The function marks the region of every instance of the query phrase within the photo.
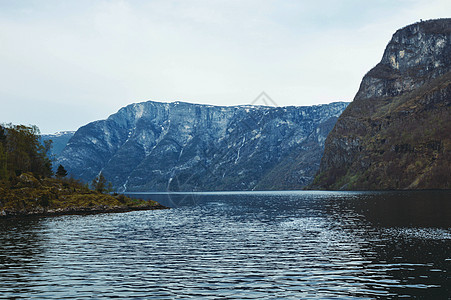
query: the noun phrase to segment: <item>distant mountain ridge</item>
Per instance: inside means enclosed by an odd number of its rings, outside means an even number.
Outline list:
[[[451,189],[451,19],[440,19],[416,23],[398,30],[393,36],[385,50],[381,62],[366,74],[353,101],[342,114],[327,139],[321,166],[312,188],[329,189]]]
[[[75,133],[59,156],[56,163],[64,166],[72,176],[88,182],[102,172],[118,191],[172,191],[215,190],[290,189],[300,189],[311,182],[319,164],[324,145],[325,138],[348,103],[341,102],[307,107],[292,107],[236,106],[226,107],[186,103],[182,102],[164,103],[150,101],[128,105],[106,119],[90,123],[82,127]]]
[[[43,134],[42,133],[41,138],[43,141],[48,140],[52,140],[52,153],[54,156],[58,156],[66,146],[71,137],[75,134],[75,131],[62,131],[52,134]]]

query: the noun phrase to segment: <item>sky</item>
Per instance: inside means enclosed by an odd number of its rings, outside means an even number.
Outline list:
[[[277,106],[299,106],[323,104],[338,101],[352,101],[365,74],[380,61],[385,47],[396,30],[420,20],[451,17],[451,0],[375,0],[371,1],[351,0],[280,0],[276,1],[264,0],[72,0],[0,0],[0,123],[28,124],[37,125],[43,134],[75,129],[90,122],[106,118],[128,104],[151,100],[163,102],[181,101],[217,105],[244,105],[253,103],[261,92],[266,92]]]

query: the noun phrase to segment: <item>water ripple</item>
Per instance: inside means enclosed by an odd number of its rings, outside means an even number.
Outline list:
[[[215,299],[221,298],[234,299],[382,298],[416,297],[445,298],[451,296],[451,247],[449,215],[445,214],[447,220],[425,219],[412,215],[398,216],[410,225],[405,226],[389,214],[385,218],[373,215],[381,206],[385,208],[391,194],[347,193],[288,193],[268,194],[237,194],[203,195],[192,205],[179,206],[171,210],[83,216],[64,216],[52,218],[20,220],[1,220],[0,225],[0,296],[8,298],[73,299],[78,298]],[[439,198],[437,205],[442,212],[445,204]],[[421,220],[417,227],[414,219]]]

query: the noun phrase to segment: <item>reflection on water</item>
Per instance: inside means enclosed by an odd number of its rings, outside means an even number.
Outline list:
[[[14,220],[0,221],[0,295],[4,294],[3,290],[19,295],[24,295],[33,290],[28,281],[30,277],[38,273],[41,266],[41,261],[43,249],[43,243],[41,233],[42,227],[38,219],[22,220],[18,219]]]
[[[81,216],[65,216],[50,218],[0,221],[0,294],[6,297],[43,298],[132,298],[201,298],[272,299],[327,298],[338,297],[397,298],[403,296],[413,296],[441,299],[451,297],[451,192],[422,192],[279,192],[245,193],[159,194],[138,195],[148,197],[174,208],[170,210]]]

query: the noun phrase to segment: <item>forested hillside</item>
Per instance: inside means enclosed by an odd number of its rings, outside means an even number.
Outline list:
[[[14,125],[10,124],[8,125],[0,125],[0,180],[6,184],[23,173],[30,172],[37,177],[48,177],[52,175],[52,165],[51,161],[47,155],[51,148],[51,141],[46,141],[43,146],[39,141],[40,135],[39,129],[35,126]]]
[[[71,178],[65,178],[66,173],[63,166],[59,166],[56,177],[52,179],[52,161],[47,155],[51,149],[51,141],[47,141],[43,144],[40,143],[40,132],[36,126],[10,125],[0,125],[0,217],[6,217],[32,215],[44,215],[80,213],[115,212],[134,210],[164,208],[156,202],[132,199],[121,195],[111,195],[106,193],[105,183],[98,179],[93,190],[77,181]]]

